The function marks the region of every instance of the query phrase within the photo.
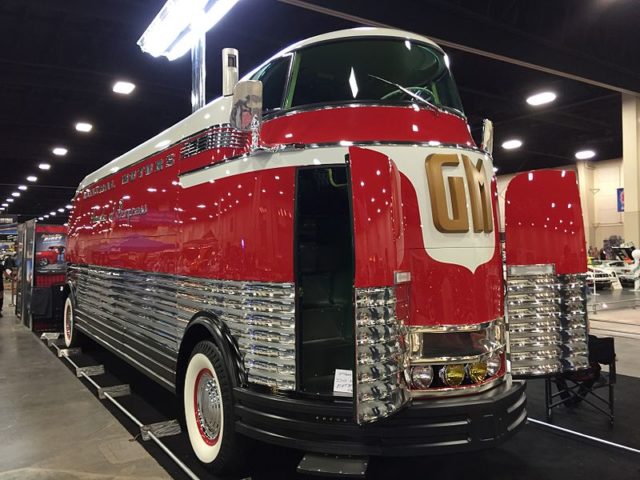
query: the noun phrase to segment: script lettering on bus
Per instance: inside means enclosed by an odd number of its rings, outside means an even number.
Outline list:
[[[121,184],[126,184],[158,172],[165,168],[169,168],[175,165],[175,154],[171,153],[165,158],[152,161],[140,167],[138,167],[122,175],[121,180]]]
[[[473,231],[477,233],[482,232],[489,233],[493,231],[493,221],[491,205],[491,189],[486,177],[483,159],[478,159],[476,163],[466,155],[461,155],[468,187],[468,193],[464,183],[464,178],[460,176],[451,176],[447,177],[451,207],[451,217],[449,213],[447,193],[443,171],[444,167],[457,167],[461,163],[458,154],[432,154],[425,159],[425,166],[430,197],[433,222],[437,230],[444,233],[464,233],[470,231],[470,224],[467,206],[467,197],[470,201]]]
[[[83,195],[83,200],[105,192],[114,188],[115,188],[115,183],[112,179],[111,181],[84,190]]]

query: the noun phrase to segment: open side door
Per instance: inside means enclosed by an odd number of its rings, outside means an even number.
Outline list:
[[[405,368],[407,364],[406,333],[405,320],[408,314],[408,285],[405,278],[397,273],[397,242],[401,240],[399,188],[399,174],[394,164],[387,156],[373,150],[353,147],[349,149],[348,163],[351,188],[354,236],[355,268],[354,288],[355,302],[354,336],[355,342],[355,368],[353,373],[355,421],[359,424],[375,422],[396,413],[409,403],[410,397],[405,378]]]
[[[584,228],[578,187],[574,171],[542,170],[522,173],[514,177],[509,184],[505,199],[505,227],[507,288],[506,307],[511,365],[513,376],[540,376],[588,367],[588,341],[586,305],[586,256]]]

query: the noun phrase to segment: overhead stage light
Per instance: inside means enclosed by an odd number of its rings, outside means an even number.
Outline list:
[[[44,170],[50,170],[51,166],[50,164],[46,163],[40,163],[39,165],[39,169]]]
[[[93,128],[92,124],[85,122],[79,122],[75,124],[75,129],[80,132],[90,132]]]
[[[136,85],[130,82],[126,81],[117,81],[113,86],[112,88],[113,92],[124,95],[128,95],[131,94],[136,87]]]
[[[62,147],[56,147],[52,149],[52,153],[57,156],[65,156],[68,152],[68,150],[66,148]]]
[[[29,176],[25,178],[28,180],[26,181],[33,182],[37,182],[38,178],[35,176]]]
[[[554,101],[557,97],[555,93],[548,91],[544,91],[530,96],[526,99],[527,103],[533,106],[537,106],[549,103]]]
[[[140,38],[137,43],[143,51],[155,57],[164,56],[171,61],[180,57],[190,50],[204,33],[210,29],[224,17],[239,0],[168,0]]]
[[[593,150],[583,150],[575,153],[575,158],[579,160],[584,160],[593,158],[596,154]]]
[[[518,139],[511,139],[502,143],[502,148],[508,150],[516,149],[521,147],[522,145],[522,141]]]

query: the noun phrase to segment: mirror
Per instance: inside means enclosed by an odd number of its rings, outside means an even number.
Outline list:
[[[262,120],[262,95],[263,87],[261,81],[251,80],[245,80],[237,83],[234,88],[230,121],[232,127],[243,132],[255,132],[259,130]]]
[[[491,156],[493,149],[493,126],[492,121],[488,119],[483,119],[483,128],[481,149],[490,154]]]

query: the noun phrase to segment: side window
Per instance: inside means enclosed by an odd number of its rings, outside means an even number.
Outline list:
[[[263,110],[266,112],[282,108],[283,98],[287,80],[291,55],[275,60],[261,69],[254,75],[252,79],[262,81],[263,85]]]

